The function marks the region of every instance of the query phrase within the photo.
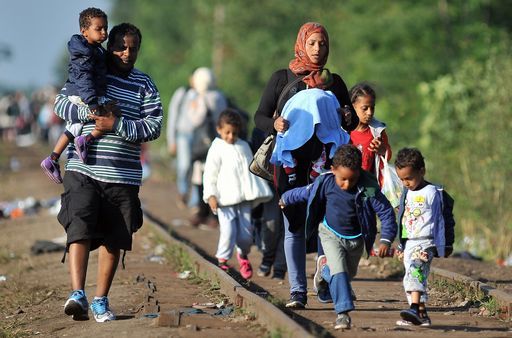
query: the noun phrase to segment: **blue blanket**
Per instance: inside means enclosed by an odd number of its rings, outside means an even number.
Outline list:
[[[283,133],[279,132],[277,135],[276,144],[274,148],[270,162],[276,165],[285,165],[289,167],[295,167],[291,151],[295,150],[303,145],[315,134],[320,141],[326,145],[330,143],[334,144],[328,156],[332,158],[337,147],[341,145],[349,142],[350,138],[348,134],[341,126],[340,116],[338,111],[340,106],[334,94],[330,91],[313,88],[313,89],[302,90],[289,99],[283,109],[281,116],[289,122],[289,129]]]

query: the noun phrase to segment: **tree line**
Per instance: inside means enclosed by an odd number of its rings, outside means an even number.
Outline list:
[[[387,1],[357,0],[335,1],[319,0],[314,2],[299,0],[292,1],[196,0],[115,0],[109,18],[111,27],[118,22],[128,21],[136,24],[143,33],[143,44],[137,67],[150,74],[159,88],[165,109],[174,89],[187,83],[192,70],[200,66],[211,66],[217,75],[219,87],[240,106],[252,114],[256,109],[264,87],[273,71],[286,67],[292,58],[297,31],[305,21],[319,21],[329,32],[330,50],[327,68],[342,75],[349,87],[361,81],[367,81],[375,86],[377,93],[376,117],[387,123],[391,145],[395,151],[404,146],[415,146],[421,149],[427,159],[427,178],[445,185],[456,200],[457,237],[459,246],[490,258],[507,258],[512,252],[512,213],[507,208],[511,203],[508,173],[512,173],[511,142],[507,132],[511,126],[511,109],[507,98],[512,91],[511,30],[512,2],[505,0],[407,0]]]

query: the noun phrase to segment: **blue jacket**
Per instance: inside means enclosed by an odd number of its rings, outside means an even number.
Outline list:
[[[453,212],[454,200],[441,186],[426,182],[428,184],[433,184],[436,188],[436,195],[433,202],[432,211],[434,222],[433,238],[437,251],[438,256],[443,257],[445,253],[445,247],[452,247],[454,240],[454,230],[455,222]],[[401,197],[400,202],[398,215],[399,233],[398,237],[400,241],[399,250],[403,251],[407,239],[402,237],[402,220],[405,209],[405,200],[408,189],[404,187]]]
[[[355,199],[356,210],[364,239],[366,250],[369,256],[377,233],[376,218],[377,214],[381,222],[381,241],[388,244],[392,243],[397,233],[397,226],[394,209],[386,198],[381,192],[377,181],[374,175],[365,171],[361,170],[361,175],[357,184],[357,191]],[[322,222],[325,214],[325,204],[320,203],[319,199],[320,189],[326,178],[335,176],[331,173],[327,173],[319,176],[314,183],[304,187],[295,188],[284,193],[281,198],[285,205],[308,201],[306,224],[306,237],[308,242],[317,236],[319,224]]]
[[[96,108],[98,104],[98,96],[106,96],[106,76],[107,72],[106,61],[106,51],[100,44],[94,45],[90,45],[82,35],[74,34],[68,43],[68,49],[70,56],[70,61],[68,67],[68,79],[61,92],[63,94],[69,96],[73,95],[80,96],[83,102],[92,108]]]

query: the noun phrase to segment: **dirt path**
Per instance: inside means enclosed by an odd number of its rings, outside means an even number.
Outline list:
[[[163,328],[152,325],[153,319],[142,316],[139,310],[148,292],[147,282],[136,282],[137,276],[143,275],[157,286],[157,297],[163,310],[178,309],[190,309],[192,303],[209,301],[211,295],[207,285],[198,285],[176,278],[176,273],[167,266],[146,259],[154,252],[157,241],[149,226],[145,226],[135,237],[135,250],[127,255],[126,270],[119,270],[111,292],[111,303],[121,320],[103,325],[98,324],[93,321],[75,322],[63,314],[62,307],[69,291],[66,265],[60,264],[61,252],[35,256],[29,254],[30,246],[38,239],[53,239],[64,234],[54,215],[45,210],[37,214],[14,219],[0,220],[0,228],[4,234],[0,237],[0,274],[8,279],[0,284],[0,328],[13,335],[70,336],[162,337],[175,336],[186,337],[190,336],[199,337],[215,334],[227,337],[248,337],[265,336],[269,333],[241,314],[229,318],[206,315],[191,315],[180,328]],[[356,310],[352,314],[354,328],[349,332],[333,331],[334,313],[331,306],[318,303],[311,292],[307,309],[288,312],[317,336],[381,337],[389,334],[393,337],[417,337],[418,333],[433,337],[510,337],[509,324],[490,318],[471,315],[467,309],[458,306],[462,300],[446,298],[441,290],[434,290],[431,300],[431,317],[434,325],[430,328],[407,328],[394,326],[400,310],[406,306],[400,279],[387,278],[395,263],[388,259],[383,266],[373,259],[363,262],[353,286],[357,295]],[[17,149],[0,144],[0,202],[32,196],[41,201],[58,196],[63,188],[47,180],[37,167],[43,150],[32,148]],[[188,211],[178,209],[174,201],[175,190],[168,177],[157,172],[142,186],[141,197],[144,208],[163,222],[174,225],[175,233],[201,248],[212,258],[217,244],[218,231],[193,228],[185,224],[189,216]],[[284,303],[289,295],[289,283],[255,276],[246,286],[262,295],[271,294],[277,303]],[[90,264],[86,290],[90,298],[94,291],[95,264]],[[17,172],[8,171],[9,159],[15,155],[19,160],[22,168]],[[307,262],[310,286],[314,267],[314,255],[309,255]],[[261,257],[255,247],[249,257],[256,268]],[[512,280],[512,273],[502,269],[501,280]]]
[[[394,337],[417,337],[418,333],[424,333],[431,337],[508,337],[512,335],[509,324],[490,318],[471,316],[467,308],[457,307],[465,299],[450,298],[443,294],[442,290],[432,290],[430,315],[434,325],[430,328],[396,327],[395,323],[399,316],[399,311],[407,307],[400,277],[394,278],[385,278],[397,270],[397,262],[387,258],[382,265],[376,257],[369,260],[363,260],[353,285],[358,298],[356,302],[356,311],[352,312],[353,327],[350,331],[350,337],[381,337],[389,332]],[[148,209],[162,221],[168,224],[186,224],[188,214],[184,211],[177,209],[173,200],[174,187],[152,179],[144,187],[142,197]],[[346,336],[347,332],[333,330],[334,311],[331,304],[320,304],[313,292],[309,292],[308,305],[305,310],[286,311],[293,317],[318,335],[339,337]],[[183,225],[174,227],[174,231],[181,237],[205,250],[213,260],[219,232],[203,228],[199,229]],[[250,283],[246,283],[247,287],[261,293],[267,292],[282,304],[289,298],[289,285],[287,281],[281,282],[268,278],[254,276]],[[316,255],[312,254],[307,257],[308,286],[311,291]],[[249,257],[256,268],[262,257],[255,246]],[[164,208],[159,197],[168,195]],[[232,259],[231,264],[236,266],[236,261]]]
[[[53,240],[64,235],[63,229],[48,209],[42,209],[37,214],[20,217],[16,219],[0,219],[2,234],[0,238],[0,275],[7,279],[0,283],[0,337],[20,337],[36,335],[46,337],[190,337],[219,336],[228,337],[245,337],[266,336],[266,330],[243,314],[235,311],[231,316],[211,316],[213,310],[205,309],[203,314],[192,314],[192,303],[220,302],[219,296],[208,283],[179,279],[169,265],[147,259],[154,256],[157,246],[157,232],[152,231],[150,226],[146,225],[135,235],[134,250],[126,255],[126,269],[119,268],[110,293],[110,302],[119,320],[103,324],[96,323],[92,318],[87,321],[74,321],[63,313],[63,305],[70,291],[68,282],[67,265],[60,263],[62,252],[50,253],[35,256],[30,254],[30,249],[36,240]],[[16,149],[16,156],[20,163],[20,171],[13,173],[6,169],[6,159],[14,155],[14,149],[0,145],[0,180],[2,184],[0,201],[10,201],[31,196],[40,201],[44,201],[59,196],[62,186],[50,182],[38,168],[42,151],[33,149]],[[172,310],[178,310],[185,313],[178,328],[155,327],[151,311],[146,313],[143,307],[149,293],[151,297],[151,304],[159,303],[161,313]],[[86,289],[89,299],[94,295],[96,268],[96,254],[92,253],[90,261]],[[157,287],[155,292],[150,289],[149,285]]]

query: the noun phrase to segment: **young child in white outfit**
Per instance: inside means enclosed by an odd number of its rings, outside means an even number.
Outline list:
[[[238,112],[232,109],[226,109],[220,114],[216,128],[217,132],[220,136],[213,141],[207,155],[203,178],[203,200],[208,203],[213,213],[218,215],[220,234],[216,256],[219,267],[225,271],[230,269],[228,261],[237,247],[237,257],[241,275],[245,280],[252,277],[252,267],[248,259],[249,254],[253,240],[253,226],[251,220],[251,210],[255,204],[267,201],[272,198],[272,191],[264,180],[250,173],[249,166],[253,156],[249,144],[245,141],[237,138],[242,126],[242,120]]]

